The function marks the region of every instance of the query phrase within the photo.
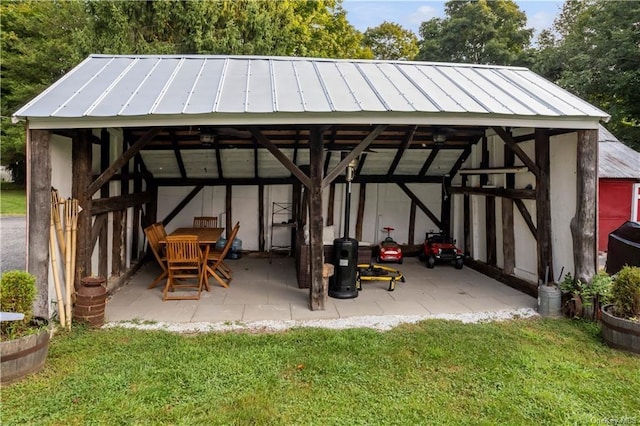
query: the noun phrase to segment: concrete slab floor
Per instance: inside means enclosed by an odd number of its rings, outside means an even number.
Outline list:
[[[334,319],[358,316],[459,314],[536,307],[536,299],[502,284],[466,267],[460,270],[444,265],[429,269],[416,258],[406,258],[404,264],[396,266],[405,274],[406,282],[398,282],[393,292],[387,291],[388,282],[368,281],[363,283],[363,289],[355,299],[340,299],[328,298],[324,311],[311,311],[308,307],[310,290],[298,288],[293,258],[274,258],[270,265],[268,259],[244,257],[226,262],[233,269],[233,279],[228,289],[222,287],[213,279],[209,279],[210,291],[203,291],[199,301],[162,301],[162,283],[154,289],[147,289],[147,285],[158,275],[160,269],[155,263],[148,263],[124,286],[109,297],[106,308],[106,322],[137,321],[179,323],[208,323],[243,322],[270,320],[301,320]]]

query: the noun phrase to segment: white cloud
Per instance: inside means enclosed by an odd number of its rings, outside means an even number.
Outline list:
[[[538,12],[530,16],[527,17],[527,22],[528,26],[534,28],[537,35],[541,30],[546,29],[551,27],[556,16],[555,13],[542,12]]]
[[[439,10],[431,6],[423,5],[409,15],[409,21],[411,24],[420,25],[422,22],[427,21],[439,15]]]

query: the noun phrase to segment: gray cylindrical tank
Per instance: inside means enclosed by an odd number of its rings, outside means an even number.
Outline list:
[[[538,286],[538,311],[541,316],[546,317],[561,317],[561,290],[555,285],[546,285],[542,284]]]

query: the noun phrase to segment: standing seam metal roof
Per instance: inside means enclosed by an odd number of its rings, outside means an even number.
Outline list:
[[[156,55],[92,55],[13,115],[19,118],[45,118],[118,117],[207,114],[216,113],[324,113],[375,112],[491,114],[530,117],[585,117],[608,120],[607,114],[525,68],[442,63],[244,56]]]

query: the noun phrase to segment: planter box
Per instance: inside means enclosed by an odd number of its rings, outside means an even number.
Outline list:
[[[601,320],[602,326],[602,334],[603,338],[608,345],[615,348],[629,352],[640,354],[640,322],[635,322],[614,316],[610,312],[614,305],[607,305],[602,308],[602,316]]]
[[[18,380],[29,374],[39,371],[44,366],[48,352],[50,336],[50,330],[46,329],[36,334],[25,336],[21,338],[10,340],[0,342],[0,356],[1,360],[0,375],[0,382],[4,385]]]

